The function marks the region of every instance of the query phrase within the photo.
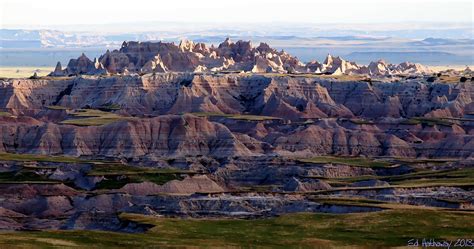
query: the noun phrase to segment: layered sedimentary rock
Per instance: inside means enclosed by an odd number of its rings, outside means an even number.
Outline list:
[[[0,123],[0,152],[55,155],[60,154],[76,156],[128,158],[157,158],[165,156],[194,156],[203,155],[219,157],[260,155],[266,153],[271,153],[306,157],[331,154],[353,156],[361,155],[370,156],[413,157],[419,155],[433,157],[468,157],[474,155],[474,138],[470,126],[440,125],[429,126],[419,125],[407,125],[397,122],[381,125],[356,125],[349,121],[322,121],[299,127],[295,125],[278,126],[278,123],[270,123],[264,126],[272,132],[262,137],[256,136],[255,127],[244,131],[249,135],[241,135],[230,125],[230,129],[222,124],[211,122],[206,119],[189,115],[187,116],[162,116],[158,118],[143,118],[139,120],[119,121],[108,125],[83,127],[35,121],[20,122],[3,118]]]
[[[136,195],[147,195],[166,194],[185,195],[189,195],[195,193],[217,193],[224,192],[224,188],[223,188],[213,181],[206,176],[201,176],[187,177],[181,181],[177,180],[173,180],[160,186],[156,184],[147,182],[141,183],[130,183],[126,185],[119,190],[129,194]]]
[[[103,156],[140,157],[145,155],[152,156],[182,156],[211,155],[219,157],[238,155],[251,155],[252,153],[223,125],[210,122],[205,119],[189,115],[181,116],[170,115],[156,118],[124,121],[98,127],[93,126],[81,127],[50,123],[26,122],[16,122],[17,125],[13,125],[6,119],[0,120],[1,143],[0,152],[10,152],[53,155],[58,154],[81,156]]]
[[[473,133],[469,116],[473,111],[473,85],[469,83],[450,84],[413,81],[390,83],[346,81],[341,82],[323,78],[290,77],[234,74],[218,75],[203,75],[163,73],[154,75],[111,77],[81,77],[57,80],[15,80],[3,82],[0,91],[2,98],[1,107],[20,117],[2,117],[1,151],[28,153],[81,155],[86,156],[154,157],[166,155],[208,155],[224,157],[268,153],[305,156],[331,154],[352,155],[412,157],[419,155],[432,156],[456,156],[467,157],[472,155]],[[98,109],[109,105],[118,106],[116,113],[124,117],[108,125],[83,127],[62,124],[62,121],[73,118],[66,109],[94,108]],[[257,115],[272,118],[260,122],[240,121],[240,127],[233,124],[230,119],[200,118],[182,113],[208,113],[214,115]],[[48,109],[52,105],[60,105],[63,109]]]
[[[398,64],[389,64],[382,60],[375,62],[370,62],[368,66],[363,65],[359,65],[354,62],[347,61],[340,57],[334,57],[329,54],[328,55],[323,63],[319,63],[315,60],[305,65],[309,72],[336,75],[342,75],[344,74],[349,75],[353,74],[358,75],[381,76],[400,75],[410,75],[431,74],[434,72],[428,68],[418,63],[405,62]]]
[[[83,54],[78,59],[71,59],[66,68],[62,70],[59,62],[51,76],[77,75],[84,74],[92,75],[111,74],[153,73],[172,72],[207,72],[230,71],[240,71],[256,73],[319,73],[336,75],[349,74],[383,75],[402,74],[427,74],[433,72],[427,68],[419,64],[405,62],[397,65],[387,64],[383,61],[373,62],[366,66],[360,66],[353,62],[347,61],[341,58],[328,55],[323,63],[313,61],[306,64],[302,63],[298,59],[283,51],[277,51],[264,42],[255,47],[248,41],[239,40],[235,43],[227,39],[216,47],[184,40],[178,44],[161,42],[124,42],[119,50],[108,51],[93,62]]]
[[[191,72],[222,71],[226,70],[235,71],[249,71],[258,73],[273,72],[304,71],[304,64],[300,62],[295,58],[284,52],[273,49],[266,44],[262,43],[257,47],[253,47],[249,41],[237,41],[235,44],[228,39],[216,47],[208,47],[202,43],[195,43],[185,40],[178,45],[172,43],[156,42],[124,42],[119,50],[108,51],[97,59],[94,63],[89,59],[83,55],[77,59],[72,59],[65,70],[61,71],[57,70],[51,74],[52,76],[86,74],[102,74],[106,73],[115,74],[145,73],[160,72]]]
[[[63,71],[62,66],[60,62],[58,62],[53,72],[49,74],[51,75],[49,76],[57,76],[57,77],[61,76],[65,76],[66,74],[67,73]]]
[[[106,70],[104,69],[102,64],[96,58],[94,62],[89,59],[83,52],[82,55],[76,59],[71,59],[68,64],[66,68],[63,70],[60,62],[58,62],[53,72],[48,75],[53,76],[59,76],[78,75],[85,74],[94,75],[98,75],[105,74]]]
[[[339,82],[334,80],[321,78],[289,77],[232,74],[226,75],[201,75],[167,73],[153,75],[98,78],[82,77],[60,80],[17,80],[3,81],[0,86],[1,108],[20,114],[38,114],[45,106],[58,105],[70,108],[97,108],[109,104],[120,106],[123,113],[134,115],[144,115],[177,114],[185,112],[207,112],[233,114],[244,113],[272,116],[287,119],[340,117],[349,118],[359,116],[365,118],[389,117],[394,118],[406,118],[423,116],[430,117],[463,117],[473,111],[473,85],[468,83],[453,84],[435,83],[428,83],[422,78],[416,81],[396,82],[381,82],[349,81]]]

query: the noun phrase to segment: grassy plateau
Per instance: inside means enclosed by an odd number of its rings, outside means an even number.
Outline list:
[[[390,162],[372,159],[368,158],[356,157],[343,157],[323,156],[320,156],[311,158],[303,159],[299,159],[300,162],[309,163],[318,163],[325,164],[329,163],[338,164],[342,164],[351,166],[366,167],[374,168],[381,167],[379,168],[389,167],[392,165]]]
[[[113,113],[99,110],[91,109],[80,109],[76,110],[70,114],[73,118],[65,120],[60,123],[81,126],[97,126],[109,124],[118,121],[123,120],[132,119],[132,117],[126,117]]]
[[[258,115],[238,114],[227,114],[208,112],[197,112],[193,113],[190,113],[196,116],[203,117],[223,117],[231,119],[239,120],[254,121],[277,120],[281,119],[276,117]]]

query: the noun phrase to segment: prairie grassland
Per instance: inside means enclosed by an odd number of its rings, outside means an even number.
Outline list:
[[[459,71],[463,70],[468,66],[472,69],[474,68],[474,65],[446,65],[444,66],[427,66],[432,70],[437,72],[442,71],[444,71],[449,69],[453,69]]]
[[[0,67],[0,78],[27,78],[31,76],[36,72],[38,76],[45,76],[54,70],[54,68],[52,67]]]
[[[408,240],[415,239],[432,238],[438,240],[454,240],[458,238],[471,238],[474,233],[474,214],[467,212],[400,207],[395,209],[369,213],[343,214],[302,213],[284,215],[274,218],[252,220],[230,219],[198,219],[164,218],[134,214],[121,214],[121,219],[132,221],[153,226],[148,232],[135,234],[97,231],[74,231],[6,232],[0,233],[0,247],[17,248],[168,248],[249,248],[338,248],[346,246],[353,248],[379,248],[407,246]]]

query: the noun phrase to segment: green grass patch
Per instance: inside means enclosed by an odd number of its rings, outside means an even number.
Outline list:
[[[425,125],[432,126],[436,125],[447,126],[452,126],[454,123],[451,121],[447,119],[443,118],[431,118],[419,117],[415,117],[413,118],[412,118],[402,121],[401,124],[414,125],[422,124]]]
[[[310,163],[327,164],[325,163],[342,164],[352,166],[362,167],[379,168],[383,168],[392,166],[392,163],[386,161],[378,160],[370,158],[354,157],[343,157],[323,156],[316,157],[304,159],[298,159],[298,161],[306,163]]]
[[[334,197],[321,195],[319,196],[309,197],[310,200],[323,204],[330,205],[344,206],[353,207],[365,207],[380,208],[384,210],[436,210],[440,211],[445,209],[437,207],[431,207],[412,205],[393,202],[389,202],[370,199],[368,199],[361,197],[346,197],[348,196],[340,197]],[[456,203],[465,202],[465,200],[441,200],[443,201]]]
[[[10,117],[14,115],[10,114],[12,113],[6,112],[1,111],[0,113],[0,117]]]
[[[467,186],[471,185],[474,186],[474,168],[463,168],[461,169],[446,170],[430,171],[431,170],[417,172],[409,174],[394,176],[386,177],[380,179],[388,181],[393,185],[414,186],[426,185],[439,186]]]
[[[92,170],[87,175],[94,176],[120,175],[123,175],[150,174],[154,173],[161,174],[192,174],[192,171],[183,170],[170,168],[157,168],[139,167],[129,166],[121,164],[107,164],[103,165],[95,165]]]
[[[133,214],[121,214],[122,219],[153,225],[154,227],[144,234],[136,234],[94,231],[71,231],[7,232],[0,233],[0,247],[19,248],[49,248],[58,247],[65,248],[70,247],[107,248],[128,247],[132,248],[169,247],[190,247],[207,248],[211,247],[304,248],[337,248],[343,246],[351,246],[351,248],[372,248],[406,246],[409,239],[433,238],[439,240],[454,240],[458,238],[471,238],[474,233],[474,217],[473,213],[438,210],[412,209],[405,210],[388,210],[379,212],[337,215],[328,214],[303,213],[284,215],[274,218],[251,220],[229,219],[222,220],[210,219],[196,219],[162,218]]]
[[[140,181],[135,181],[131,179],[128,177],[108,177],[104,179],[96,184],[95,189],[119,189],[129,183],[137,183]]]
[[[416,158],[417,159],[405,158],[395,158],[394,160],[399,163],[410,164],[444,164],[452,162],[456,162],[460,160],[459,158],[446,158],[428,159],[429,158],[424,159]]]
[[[346,187],[356,182],[375,179],[380,179],[380,177],[375,175],[360,175],[362,176],[348,177],[333,178],[317,177],[308,177],[311,178],[319,179],[323,180],[329,184],[333,187]]]
[[[275,117],[258,115],[238,114],[228,114],[209,112],[195,112],[193,113],[189,113],[196,116],[203,117],[223,117],[231,119],[241,120],[254,121],[255,121],[276,120],[278,120],[282,119],[280,118]]]
[[[474,168],[463,168],[459,169],[439,170],[422,170],[411,173],[401,175],[387,176],[367,175],[351,177],[332,178],[316,177],[310,177],[312,178],[316,178],[324,180],[332,186],[341,189],[347,189],[347,187],[356,182],[367,180],[376,179],[388,182],[388,183],[394,187],[401,187],[444,186],[474,186]],[[368,187],[362,187],[365,189]]]
[[[47,106],[46,108],[52,110],[68,110],[69,108],[67,107],[55,105],[49,105],[51,106]]]
[[[358,125],[363,125],[365,124],[369,125],[373,125],[374,123],[373,121],[361,119],[350,119],[351,122]]]
[[[108,103],[110,104],[105,104],[100,106],[99,109],[99,110],[104,111],[109,111],[120,110],[121,108],[121,106],[117,104],[113,103]]]
[[[113,116],[118,115],[113,113],[112,113],[94,109],[78,109],[71,113],[72,116],[79,117],[98,117]]]
[[[45,175],[40,175],[35,172],[36,171],[30,170],[19,170],[21,171],[13,172],[0,172],[0,183],[16,183],[14,184],[23,183],[59,183],[59,181],[56,181],[48,179]]]
[[[60,122],[63,124],[75,125],[80,126],[99,126],[109,124],[117,121],[124,120],[121,118],[110,118],[96,117],[98,118],[93,118],[75,119],[71,119]]]
[[[99,110],[91,109],[79,109],[70,114],[74,118],[65,120],[60,123],[81,126],[99,126],[109,124],[117,121],[124,120],[130,120],[134,118],[122,116],[114,113]]]
[[[109,164],[105,165],[95,165],[93,169],[87,174],[90,176],[105,176],[105,179],[98,183],[96,187],[98,189],[118,189],[129,183],[152,182],[161,185],[172,180],[181,180],[183,179],[182,175],[191,174],[194,172],[176,169],[162,169],[139,167],[135,167],[118,164]]]
[[[22,154],[4,153],[0,153],[0,161],[20,161],[24,162],[28,161],[45,162],[52,162],[73,163],[85,163],[90,162],[90,161],[79,159],[80,158],[61,156],[40,155],[26,154]]]

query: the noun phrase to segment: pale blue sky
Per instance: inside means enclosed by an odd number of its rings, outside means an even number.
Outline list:
[[[321,1],[299,0],[240,0],[236,1],[214,0],[197,0],[193,1],[179,0],[154,1],[146,0],[110,1],[88,0],[75,1],[59,0],[0,0],[1,15],[0,24],[1,28],[46,28],[59,25],[121,23],[153,21],[167,21],[219,23],[247,23],[270,22],[297,23],[365,23],[386,22],[390,23],[405,22],[473,22],[473,0],[399,0],[395,1],[383,0],[327,0]]]

